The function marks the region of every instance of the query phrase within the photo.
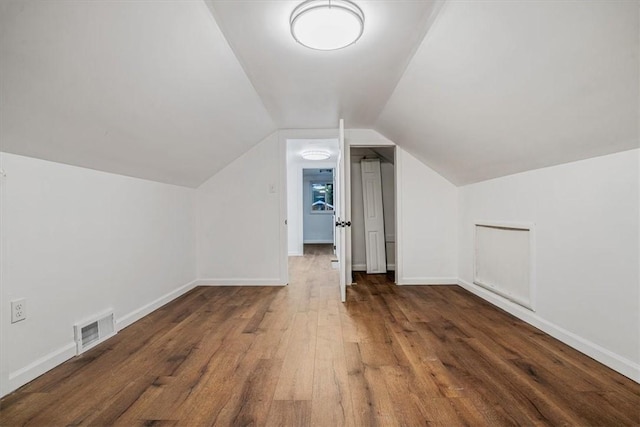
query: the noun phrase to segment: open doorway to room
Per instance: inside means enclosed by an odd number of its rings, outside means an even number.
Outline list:
[[[338,158],[338,141],[334,137],[325,139],[287,139],[287,234],[288,256],[303,256],[308,253],[324,253],[333,254],[334,242],[334,201],[333,197],[335,188],[334,173]],[[308,153],[323,153],[328,157],[318,160],[312,160],[305,158]],[[319,155],[315,157],[324,157]]]
[[[395,147],[365,147],[355,146],[350,148],[350,189],[352,230],[351,241],[352,266],[355,283],[359,274],[386,274],[391,280],[395,282],[396,259],[396,208],[395,185],[396,174],[395,165]]]

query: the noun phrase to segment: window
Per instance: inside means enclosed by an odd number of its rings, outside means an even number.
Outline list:
[[[334,208],[333,195],[333,183],[321,182],[311,182],[311,212],[333,212]]]

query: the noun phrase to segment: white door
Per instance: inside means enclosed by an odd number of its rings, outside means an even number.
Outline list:
[[[351,268],[350,264],[351,258],[348,245],[348,234],[350,234],[350,210],[347,201],[347,186],[348,179],[345,162],[349,158],[345,154],[344,127],[344,123],[341,118],[339,125],[339,138],[338,142],[339,146],[338,163],[335,173],[335,183],[334,194],[335,210],[336,254],[339,262],[340,288],[340,293],[342,302],[346,302],[346,284],[351,281]]]
[[[386,273],[386,252],[382,195],[382,185],[380,163],[380,159],[362,159],[361,162],[364,217],[366,260],[367,273],[371,274],[376,273]]]

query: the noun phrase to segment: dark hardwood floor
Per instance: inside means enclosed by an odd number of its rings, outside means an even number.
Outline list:
[[[456,286],[395,287],[386,275],[355,274],[356,285],[348,289],[348,303],[340,304],[336,270],[329,268],[331,255],[321,248],[309,247],[305,257],[291,258],[289,287],[199,287],[136,323],[103,344],[45,374],[0,401],[0,425],[68,425],[260,425],[305,426],[434,425],[447,426],[554,425],[597,426],[640,425],[640,386]]]

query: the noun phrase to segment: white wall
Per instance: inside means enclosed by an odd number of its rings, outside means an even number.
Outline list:
[[[639,149],[522,173],[466,186],[460,189],[460,275],[462,285],[569,344],[636,380],[640,380],[640,352],[639,199]],[[477,220],[535,223],[536,289],[536,312],[533,313],[473,285],[474,240],[473,223]]]
[[[285,226],[280,213],[281,174],[285,155],[276,132],[262,141],[203,184],[197,191],[198,237],[198,277],[201,284],[285,285],[286,281],[281,268],[282,257],[280,251],[282,234],[280,228]]]
[[[398,284],[448,284],[457,283],[457,253],[458,249],[457,232],[458,200],[458,188],[403,149],[398,147],[396,151],[396,199],[398,220],[397,225],[397,248],[399,261],[396,266],[396,279]]]
[[[1,183],[1,302],[1,393],[6,394],[75,354],[73,325],[106,309],[113,309],[120,329],[191,288],[196,277],[195,256],[195,190],[4,153],[0,153],[0,163],[6,174]],[[10,300],[26,297],[27,319],[18,323],[10,324]]]
[[[311,174],[303,171],[303,203],[302,207],[303,217],[303,243],[329,243],[333,244],[334,218],[333,211],[315,212],[311,211],[312,196],[311,187],[311,183],[316,182],[333,182],[333,175],[328,173],[322,174]]]
[[[371,129],[345,129],[345,142],[351,147],[360,147],[381,146],[394,147],[396,144],[375,130]]]
[[[364,210],[363,203],[362,180],[360,160],[363,156],[356,156],[352,150],[351,161],[351,203],[352,209],[351,213],[352,227],[352,263],[354,271],[366,271],[366,255],[364,221]],[[387,267],[390,271],[395,269],[395,172],[393,164],[381,159],[381,173],[384,219],[386,250]]]
[[[287,242],[287,256],[303,256],[303,225],[304,223],[302,214],[303,204],[303,191],[302,187],[303,177],[303,168],[292,154],[288,152],[287,155]]]

